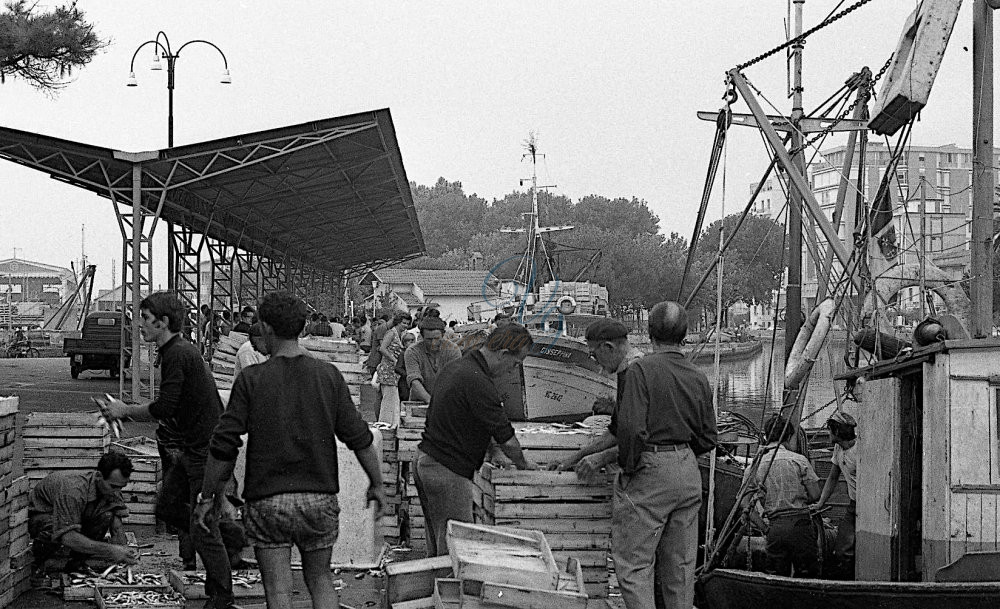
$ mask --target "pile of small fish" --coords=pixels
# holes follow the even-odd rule
[[[175,605],[183,608],[185,601],[184,597],[175,592],[139,591],[121,591],[108,593],[103,597],[105,606],[109,608],[129,608],[153,605]]]
[[[114,585],[119,586],[127,585],[144,586],[160,586],[165,585],[163,575],[154,573],[134,573],[131,568],[114,571],[114,569],[109,569],[100,574],[76,572],[68,574],[72,587],[93,587],[97,585],[104,586]]]
[[[232,574],[232,580],[233,586],[240,586],[246,588],[252,588],[253,586],[262,582],[259,572],[253,571],[234,571]],[[184,573],[184,585],[201,584],[206,584],[206,575],[204,571]]]

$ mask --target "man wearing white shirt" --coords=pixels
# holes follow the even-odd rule
[[[249,366],[267,361],[267,347],[262,334],[262,327],[258,321],[250,327],[249,334],[249,340],[242,344],[236,353],[235,360],[234,381],[239,375],[241,370]]]

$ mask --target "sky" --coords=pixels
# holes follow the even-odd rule
[[[390,108],[408,179],[429,186],[440,177],[462,182],[465,191],[492,200],[519,188],[519,180],[530,176],[530,167],[521,161],[524,140],[535,131],[542,154],[540,182],[575,200],[590,194],[644,199],[659,218],[662,231],[691,237],[715,126],[697,119],[696,111],[720,108],[726,70],[785,41],[789,0],[612,2],[605,1],[397,2],[170,0],[165,2],[80,0],[78,5],[110,44],[59,93],[50,97],[15,79],[0,85],[0,125],[130,152],[166,148],[167,102],[166,71],[151,71],[152,49],[146,46],[135,61],[137,88],[125,87],[133,52],[162,29],[175,49],[188,40],[207,39],[219,46],[228,59],[233,84],[219,84],[223,62],[214,49],[197,43],[184,49],[176,65],[175,144],[181,145],[380,108]],[[90,263],[97,264],[97,288],[112,287],[112,261],[120,274],[121,237],[110,201],[50,179],[43,173],[0,160],[0,260],[13,256],[63,266],[81,257],[81,232]],[[893,50],[916,0],[875,0],[809,38],[804,55],[805,107],[815,107],[865,64],[876,73]],[[963,5],[929,103],[912,133],[913,145],[971,144],[971,0]],[[758,133],[746,128],[733,128],[707,221],[741,210],[768,161]],[[785,55],[781,53],[744,72],[766,97],[762,103],[769,112],[789,113]],[[806,0],[803,19],[807,30],[843,3],[839,0]],[[154,284],[166,285],[165,227],[154,238]],[[845,143],[843,136],[828,140],[827,148]],[[747,112],[742,100],[734,110]]]

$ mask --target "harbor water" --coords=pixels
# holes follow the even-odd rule
[[[764,342],[763,349],[751,357],[720,362],[719,377],[719,410],[739,413],[760,424],[766,414],[776,410],[781,405],[784,364],[784,340],[779,337],[773,344],[768,337]],[[834,377],[847,370],[844,360],[846,340],[834,338],[820,352],[809,377],[803,412],[803,426],[807,428],[821,427],[836,408],[835,389],[843,393],[844,381],[834,381]],[[714,362],[710,358],[698,364],[712,384],[716,383]]]

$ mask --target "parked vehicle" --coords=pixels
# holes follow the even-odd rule
[[[112,378],[117,378],[120,373],[121,343],[122,324],[121,313],[115,312],[97,312],[89,314],[84,322],[81,338],[64,338],[63,353],[69,356],[71,377],[76,379],[83,370],[107,370]]]

